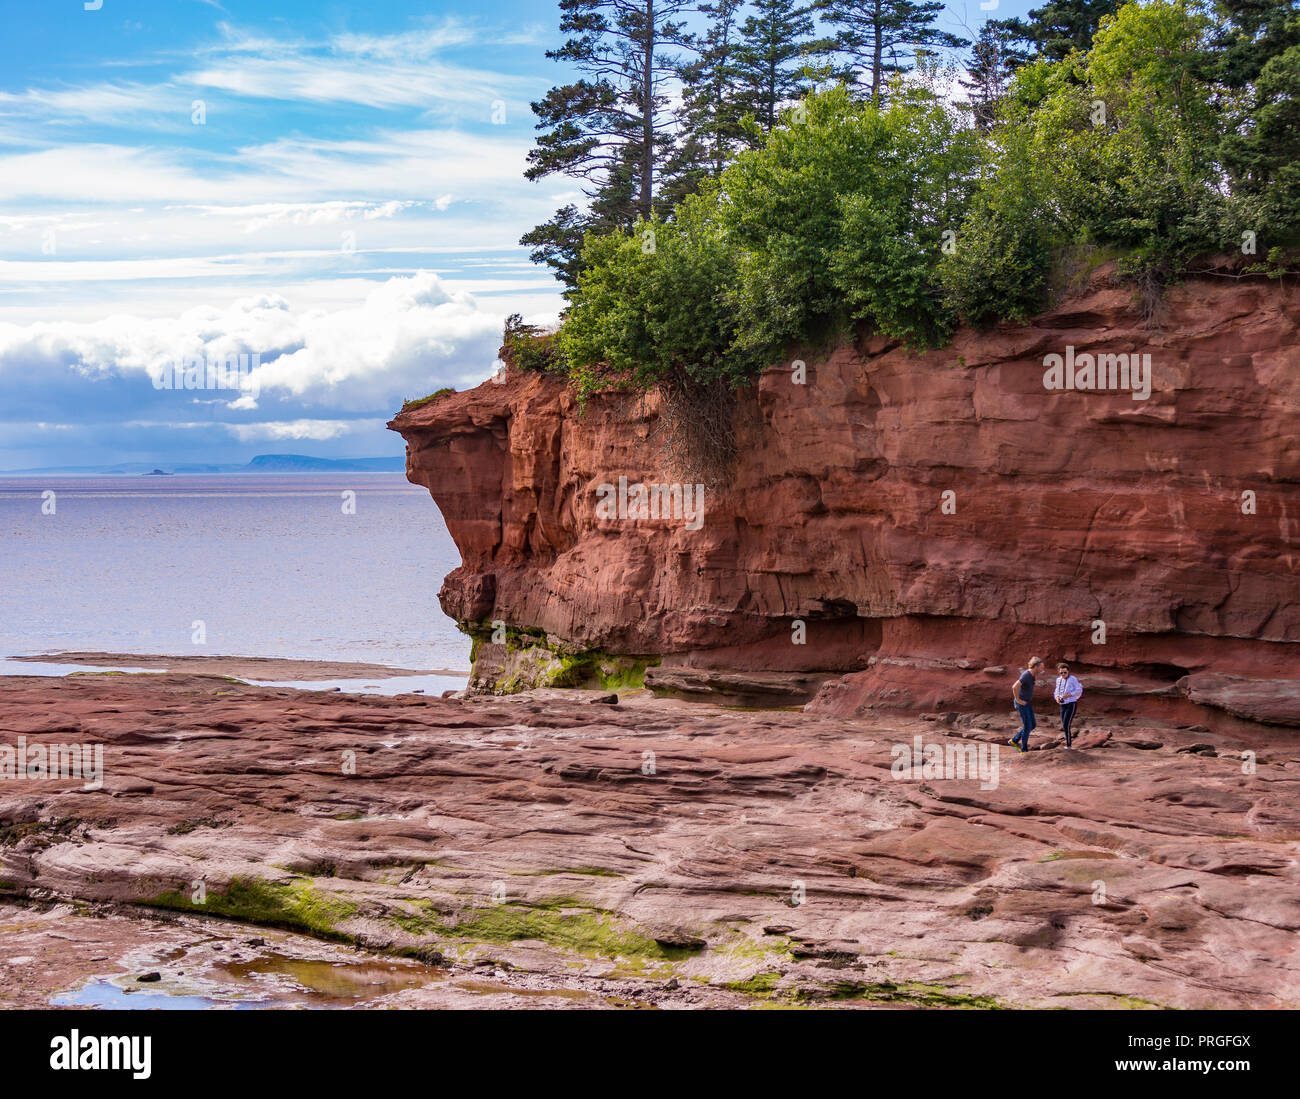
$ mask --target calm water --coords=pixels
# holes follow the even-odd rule
[[[232,655],[371,662],[418,669],[468,669],[469,642],[439,608],[437,593],[444,575],[461,562],[430,494],[396,474],[346,475],[47,478],[0,478],[0,657],[54,651]],[[55,514],[41,514],[45,491],[54,491]],[[344,514],[343,491],[356,493],[355,514]],[[206,646],[193,643],[195,621],[205,623]]]

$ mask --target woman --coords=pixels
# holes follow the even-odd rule
[[[1067,749],[1072,747],[1072,736],[1071,727],[1077,708],[1077,704],[1083,693],[1079,680],[1070,674],[1068,666],[1062,662],[1057,667],[1058,674],[1054,694],[1055,701],[1060,705],[1060,716]]]

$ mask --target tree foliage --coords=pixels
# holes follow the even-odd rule
[[[633,220],[587,232],[576,210],[556,220],[573,260],[570,307],[542,368],[565,364],[584,396],[604,388],[658,388],[686,408],[693,385],[725,419],[725,401],[713,399],[799,347],[868,331],[920,348],[943,343],[956,325],[1026,320],[1044,304],[1063,256],[1089,255],[1116,260],[1116,271],[1147,290],[1178,277],[1203,256],[1233,251],[1254,238],[1275,272],[1300,242],[1300,19],[1291,0],[1133,0],[1108,15],[1098,1],[1049,5],[1037,58],[1026,59],[1005,23],[985,25],[967,81],[975,102],[965,112],[951,103],[933,66],[894,74],[867,99],[845,83],[804,94],[811,22],[802,8],[772,0],[741,24],[738,4],[711,5],[727,34],[704,41],[698,103],[724,104],[689,191]],[[765,62],[785,74],[752,99],[759,54],[745,51],[779,36],[785,45]],[[636,167],[630,164],[627,194],[635,193]]]
[[[754,0],[754,11],[744,22],[733,65],[738,107],[756,123],[747,136],[750,147],[760,144],[776,126],[782,109],[804,96],[811,87],[808,72],[816,55],[827,47],[827,43],[814,37],[816,31],[811,5],[793,0]]]
[[[565,206],[555,217],[526,234],[520,242],[534,247],[533,260],[550,265],[570,286],[581,264],[577,255],[583,233],[624,227],[653,213],[657,180],[672,152],[674,119],[668,109],[670,82],[680,74],[680,50],[688,38],[681,17],[691,6],[688,0],[560,0],[561,32],[570,35],[559,49],[548,51],[548,58],[570,64],[583,74],[577,81],[555,87],[532,106],[540,134],[528,158],[527,179],[534,180],[559,173],[581,182],[591,206],[585,216],[574,206]]]
[[[918,50],[933,52],[937,48],[957,48],[968,44],[959,36],[934,26],[944,7],[943,0],[816,0],[815,7],[827,24],[836,29],[833,45],[835,51],[849,59],[848,71],[851,76],[862,75],[868,89],[871,102],[877,106],[891,77],[910,68]]]
[[[1000,26],[1008,30],[1017,38],[1031,45],[1036,56],[1050,60],[1061,60],[1075,50],[1084,51],[1090,48],[1094,35],[1104,18],[1115,14],[1124,0],[1050,0],[1043,7],[1030,10],[1027,20],[1013,19],[1000,21]]]

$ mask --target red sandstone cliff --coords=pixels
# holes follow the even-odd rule
[[[408,477],[430,489],[464,558],[440,592],[445,611],[464,624],[504,623],[544,632],[561,647],[662,658],[648,681],[687,692],[740,679],[745,695],[816,690],[812,709],[842,715],[870,706],[964,709],[1006,708],[1010,681],[1031,653],[1070,660],[1085,674],[1091,704],[1119,714],[1156,707],[1177,718],[1300,724],[1300,289],[1270,283],[1201,278],[1170,290],[1160,329],[1146,329],[1129,291],[1101,274],[1088,290],[1021,327],[959,332],[949,348],[917,355],[878,338],[807,360],[806,384],[796,384],[791,366],[774,367],[742,398],[736,419],[740,458],[728,484],[707,486],[703,527],[691,532],[681,521],[601,519],[597,485],[673,481],[652,444],[655,402],[611,395],[580,409],[560,378],[519,372],[405,412],[391,424],[408,442]],[[1083,351],[1151,354],[1152,394],[1045,390],[1044,355]],[[501,666],[494,645],[479,647],[480,674]],[[796,621],[806,622],[806,644],[793,644]]]

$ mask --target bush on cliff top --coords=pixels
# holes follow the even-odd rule
[[[560,331],[559,340],[581,395],[607,388],[643,388],[677,375],[704,386],[722,380],[735,385],[763,366],[758,356],[736,347],[735,313],[729,301],[737,290],[739,266],[734,247],[700,203],[688,200],[674,221],[640,223],[634,233],[590,237],[584,251],[587,268],[579,277],[576,304]]]
[[[806,101],[800,118],[775,131],[765,146],[740,157],[715,183],[680,203],[671,221],[642,222],[630,233],[588,237],[583,251],[584,268],[559,338],[582,393],[610,387],[644,388],[664,380],[738,384],[753,376],[795,340],[839,338],[857,321],[920,345],[939,342],[955,320],[940,296],[938,275],[943,229],[959,224],[975,162],[975,134],[962,126],[958,113],[927,92],[904,90],[883,111],[855,101],[838,87]]]
[[[455,389],[450,387],[444,387],[422,398],[411,398],[404,401],[400,412],[406,412],[421,407],[434,401],[443,396],[455,393]]]
[[[1218,120],[1215,89],[1198,77],[1199,60],[1207,44],[1208,18],[1179,1],[1128,5],[1102,23],[1090,51],[1053,64],[1040,62],[1019,70],[1003,109],[1000,123],[984,144],[983,181],[958,235],[962,245],[944,261],[944,289],[956,309],[977,324],[1007,317],[1020,320],[1040,304],[1052,255],[1072,245],[1089,244],[1115,250],[1123,272],[1161,279],[1181,272],[1196,252],[1225,250],[1239,240],[1215,160]]]
[[[502,353],[504,358],[517,369],[529,371],[566,373],[568,368],[555,333],[525,323],[521,314],[516,313],[508,317],[505,324]]]
[[[1245,231],[1256,232],[1275,259],[1300,229],[1300,107],[1300,18],[1282,22],[1278,33],[1255,43],[1254,67],[1228,64],[1250,31],[1187,0],[1127,4],[1103,21],[1090,50],[1021,67],[1003,96],[995,125],[982,132],[923,81],[896,81],[882,109],[856,101],[841,87],[807,97],[759,148],[743,153],[715,180],[677,206],[670,219],[639,223],[629,232],[588,236],[570,309],[540,369],[568,369],[582,397],[602,389],[739,385],[800,343],[825,343],[862,327],[919,348],[942,343],[959,321],[983,325],[1006,319],[1022,321],[1044,305],[1053,258],[1083,247],[1117,255],[1121,271],[1150,286],[1178,276],[1197,254],[1238,249]]]

